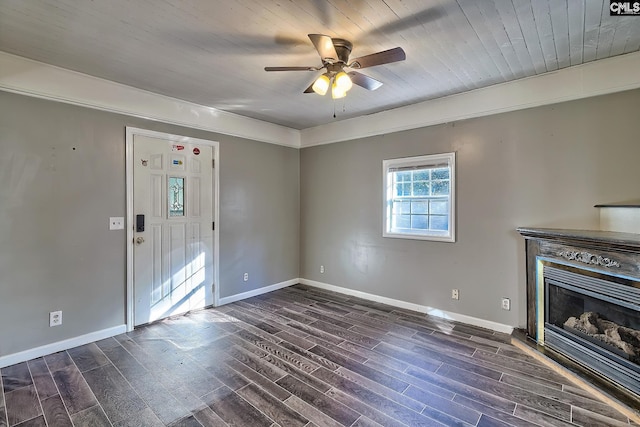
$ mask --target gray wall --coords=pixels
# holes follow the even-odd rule
[[[627,92],[340,143],[307,148],[301,151],[301,277],[514,326],[525,325],[525,276],[524,241],[514,229],[519,226],[598,228],[598,211],[592,205],[599,203],[636,199],[640,196],[640,145],[638,141],[637,114],[640,109],[640,90]],[[457,151],[457,243],[448,243],[382,238],[382,161],[385,159]],[[499,304],[502,297],[512,298],[512,312],[502,311]],[[450,299],[452,287],[460,289],[460,301]],[[318,272],[321,264],[325,265],[325,274]]]
[[[220,248],[221,282],[220,297],[230,296],[299,277],[300,250],[299,181],[299,150],[258,142],[220,136],[221,145],[220,160]],[[244,272],[250,273],[248,282],[243,281]]]
[[[125,323],[125,292],[126,248],[124,231],[108,231],[109,216],[125,216],[125,125],[220,142],[220,264],[220,296],[224,297],[299,277],[299,150],[170,125],[7,93],[0,92],[0,326],[0,356],[10,354],[115,326]],[[48,328],[48,312],[63,309],[62,327]],[[242,281],[244,271],[250,274],[249,282]]]
[[[638,198],[640,145],[636,141],[635,116],[640,109],[640,90],[347,142],[299,150],[0,92],[0,326],[0,357],[125,323],[125,231],[107,231],[108,216],[125,216],[125,125],[220,141],[220,294],[222,298],[298,277],[302,277],[511,325],[524,325],[524,242],[514,230],[519,225],[582,228],[597,228],[596,203]],[[457,151],[458,241],[454,244],[381,238],[382,159],[450,151]],[[64,311],[63,327],[48,328],[48,313],[56,308]],[[500,311],[498,302],[503,295],[515,300],[512,312]],[[461,289],[460,302],[449,299],[451,287]],[[248,283],[241,281],[244,271],[251,275]],[[319,274],[319,264],[325,264],[326,274]]]

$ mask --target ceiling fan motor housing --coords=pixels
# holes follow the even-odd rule
[[[338,38],[331,38],[335,49],[338,56],[338,61],[347,64],[353,46],[352,43],[347,40]]]

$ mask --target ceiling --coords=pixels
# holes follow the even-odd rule
[[[1,0],[0,5],[0,50],[5,52],[183,100],[297,129],[307,128],[408,105],[640,50],[640,16],[609,16],[609,0],[238,0]],[[356,86],[341,101],[303,92],[321,72],[264,72],[264,66],[318,66],[322,63],[308,36],[312,32],[350,40],[354,45],[352,58],[400,46],[406,51],[406,61],[363,69],[361,72],[385,83],[374,92]]]

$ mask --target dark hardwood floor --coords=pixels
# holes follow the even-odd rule
[[[471,326],[454,323],[365,300],[298,285],[215,309],[203,310],[156,323],[119,336],[1,369],[0,426],[307,426],[535,426],[627,426],[635,424],[510,345],[510,336]]]

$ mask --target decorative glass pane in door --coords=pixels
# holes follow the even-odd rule
[[[184,207],[185,177],[178,177],[170,176],[168,179],[168,209],[169,217],[180,217],[185,216]]]

